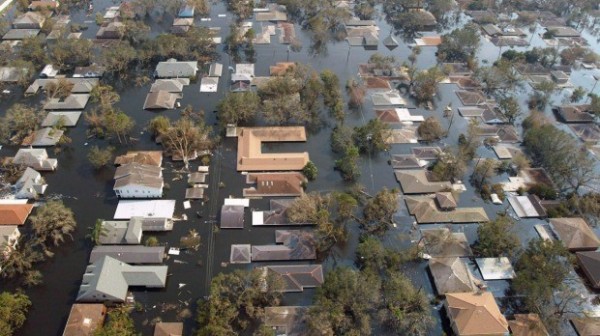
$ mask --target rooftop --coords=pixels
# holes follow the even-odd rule
[[[262,153],[262,146],[264,142],[302,142],[306,141],[305,127],[258,127],[250,128],[241,128],[238,140],[237,167],[237,171],[266,171],[275,170],[279,171],[288,170],[301,170],[309,160],[308,152],[296,153]]]
[[[434,196],[406,196],[405,200],[410,214],[415,216],[416,220],[419,224],[442,223],[478,223],[490,221],[485,211],[485,209],[480,207],[458,208],[448,211],[441,211],[437,206],[435,202]]]
[[[23,225],[27,219],[33,208],[33,204],[0,204],[0,225]]]
[[[94,335],[94,331],[101,327],[103,325],[106,315],[106,307],[102,303],[92,304],[88,304],[76,303],[72,305],[70,312],[63,334],[63,336],[90,336]]]
[[[596,250],[600,245],[600,241],[594,232],[583,218],[576,217],[572,218],[551,218],[550,223],[559,238],[568,249],[573,251],[580,250],[578,251],[587,250]]]
[[[444,295],[445,293],[468,292],[473,292],[477,290],[476,280],[464,260],[457,257],[452,257],[450,258],[433,258],[429,260],[429,268],[434,280],[436,290],[439,295]]]
[[[503,335],[508,333],[508,322],[502,314],[493,296],[490,292],[483,292],[479,293],[446,293],[447,307],[447,311],[450,318],[454,323],[455,328],[459,335]]]
[[[404,194],[423,194],[443,191],[452,187],[451,183],[447,181],[437,182],[430,182],[426,172],[423,168],[418,170],[396,170],[394,173],[397,180],[400,184]]]

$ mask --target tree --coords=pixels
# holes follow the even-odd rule
[[[421,140],[428,142],[439,140],[445,133],[442,128],[441,124],[437,118],[432,116],[427,118],[422,122],[418,125],[417,132]]]
[[[324,283],[317,290],[314,300],[314,305],[309,308],[306,319],[309,334],[322,335],[371,335],[371,320],[370,313],[379,300],[379,293],[380,283],[378,277],[366,275],[360,272],[347,268],[335,268],[326,274]]]
[[[31,305],[31,302],[26,294],[19,292],[15,293],[3,292],[0,295],[0,334],[5,335],[11,335],[24,324],[27,318],[27,313]]]
[[[170,119],[162,115],[158,115],[149,121],[148,128],[152,136],[156,138],[160,136],[166,132],[170,127]]]
[[[230,273],[221,273],[212,279],[208,299],[199,301],[197,319],[199,326],[198,335],[236,335],[241,331],[256,327],[257,322],[264,314],[264,308],[279,305],[283,283],[280,277],[270,271],[265,276],[260,268],[248,271],[236,270]]]
[[[250,92],[232,93],[227,94],[224,99],[219,102],[217,109],[219,112],[219,119],[222,125],[231,124],[239,124],[250,121],[255,118],[260,108],[260,98],[256,93],[248,91]]]
[[[88,228],[89,232],[86,236],[86,238],[91,239],[92,243],[97,245],[100,244],[100,238],[104,236],[108,233],[108,229],[103,226],[104,221],[101,219],[97,219],[93,227]]]
[[[391,131],[389,125],[383,122],[379,119],[371,119],[366,125],[355,127],[353,137],[355,145],[357,146],[360,152],[367,153],[375,153],[381,151],[387,151],[390,147],[388,140],[391,135]]]
[[[416,99],[421,102],[425,102],[433,100],[433,99],[436,94],[437,90],[437,86],[445,76],[438,66],[433,66],[427,70],[419,71],[414,77],[411,94],[413,94]]]
[[[92,146],[87,156],[91,164],[95,169],[99,169],[108,165],[113,162],[114,154],[114,147],[109,147],[102,149],[97,146]]]
[[[114,136],[116,136],[120,144],[124,142],[127,143],[128,134],[130,133],[133,128],[135,124],[134,120],[128,115],[119,109],[115,109],[111,108],[103,111],[102,116],[102,124],[107,134]]]
[[[537,94],[538,99],[537,108],[543,109],[550,101],[551,94],[558,88],[555,82],[548,80],[543,80],[540,82],[535,84],[534,87],[536,91],[534,94]]]
[[[366,88],[355,79],[349,79],[346,85],[346,90],[349,96],[348,106],[351,108],[358,108],[362,106],[364,102],[366,93]]]
[[[390,228],[393,223],[393,217],[399,208],[399,195],[396,189],[389,190],[385,187],[377,193],[374,197],[369,199],[363,210],[363,217],[366,223],[362,226],[370,232],[381,232]]]
[[[48,83],[45,87],[46,94],[47,98],[65,98],[70,95],[72,90],[74,86],[74,83],[64,78],[59,78],[58,80]]]
[[[327,69],[322,71],[320,77],[323,84],[322,86],[323,90],[322,92],[324,105],[329,108],[330,114],[336,118],[339,123],[343,123],[345,116],[343,109],[339,79],[333,71]]]
[[[445,148],[443,151],[438,157],[433,166],[432,173],[432,177],[437,181],[447,181],[455,179],[458,180],[462,179],[467,169],[467,163],[468,157],[464,156],[459,149]]]
[[[376,236],[368,235],[360,241],[356,250],[356,262],[362,271],[369,272],[376,274],[380,274],[394,268],[397,268],[400,263],[400,253],[396,250],[384,247],[380,240]]]
[[[348,148],[354,145],[353,135],[353,131],[349,127],[342,125],[338,125],[332,130],[331,141],[331,148],[334,153],[345,153]]]
[[[71,237],[71,233],[76,229],[77,225],[72,210],[65,206],[62,201],[51,200],[44,205],[38,208],[36,214],[29,217],[33,231],[40,241],[44,249],[46,250],[46,244],[50,243],[55,246],[59,246],[65,240],[65,236]]]
[[[390,72],[394,69],[396,61],[395,57],[393,56],[384,56],[377,52],[370,56],[370,57],[367,63],[373,65],[374,68],[377,69]]]
[[[139,336],[135,329],[134,321],[131,317],[127,308],[123,306],[115,308],[109,311],[107,315],[108,321],[99,329],[94,332],[94,336]]]
[[[578,86],[573,91],[570,97],[570,102],[575,103],[581,100],[586,95],[586,91],[584,87]]]
[[[38,68],[42,67],[47,64],[48,58],[47,53],[44,49],[44,40],[40,35],[35,37],[30,37],[23,40],[20,46],[19,51],[19,58],[32,63]]]
[[[189,169],[189,160],[194,157],[200,152],[211,149],[214,143],[210,136],[211,130],[210,126],[206,125],[203,121],[195,122],[189,118],[184,117],[172,124],[162,136],[162,143],[172,155],[181,157],[184,163],[185,169]]]
[[[44,260],[44,256],[37,249],[35,242],[27,241],[22,237],[21,240],[16,249],[14,249],[3,263],[1,277],[12,279],[26,274],[31,271],[34,265],[40,261]]]
[[[116,77],[121,78],[126,78],[127,74],[126,73],[128,69],[131,69],[130,65],[137,57],[137,52],[128,41],[124,41],[120,40],[110,48],[104,48],[100,57],[106,69],[106,72],[111,74]]]
[[[360,175],[360,171],[358,163],[360,157],[359,153],[359,149],[353,145],[347,147],[343,157],[335,161],[335,168],[340,171],[344,180],[349,181],[355,181]]]
[[[3,129],[2,131],[3,135],[2,139],[0,139],[3,143],[14,143],[19,144],[28,136],[36,130],[44,117],[44,113],[36,113],[34,108],[20,104],[14,104],[6,111],[6,115],[1,121]]]
[[[471,181],[476,188],[481,189],[486,185],[488,180],[496,174],[496,169],[499,163],[494,159],[486,159],[482,160],[481,157],[477,162],[475,167],[471,176]]]
[[[85,66],[90,64],[93,56],[93,44],[91,40],[85,39],[78,39],[60,38],[55,41],[50,49],[50,57],[54,65],[63,70],[67,70],[72,69],[77,66]],[[111,47],[106,49],[112,49]]]
[[[477,26],[473,24],[468,24],[462,28],[456,29],[449,33],[442,35],[442,42],[438,47],[437,55],[440,60],[454,62],[465,62],[469,59],[475,57],[480,44],[480,37]]]
[[[304,167],[302,171],[303,175],[310,181],[315,180],[318,174],[318,169],[315,164],[311,161],[309,161]]]
[[[499,108],[503,115],[507,120],[510,124],[514,124],[517,118],[522,114],[518,101],[513,97],[506,97],[499,100]]]
[[[478,239],[473,247],[475,252],[478,256],[486,258],[491,257],[497,257],[504,256],[513,258],[520,247],[520,242],[518,236],[512,231],[515,224],[513,219],[507,215],[501,214],[494,220],[479,225],[477,231],[478,235]]]
[[[428,335],[429,330],[434,323],[434,321],[428,299],[424,291],[420,289],[416,289],[407,277],[401,273],[397,272],[392,272],[382,283],[382,295],[383,303],[378,315],[381,321],[389,328],[399,334],[421,336]]]
[[[283,95],[266,100],[263,101],[263,116],[267,122],[275,124],[290,124],[288,123],[301,124],[310,121],[312,117],[309,113],[307,113],[301,102],[300,95],[296,93],[297,94]]]

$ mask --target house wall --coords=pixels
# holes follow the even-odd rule
[[[158,198],[162,197],[163,188],[152,188],[144,186],[135,185],[131,185],[115,189],[114,190],[117,196],[121,198]]]

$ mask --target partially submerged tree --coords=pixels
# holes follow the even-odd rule
[[[6,144],[11,143],[20,144],[25,138],[33,133],[38,127],[44,117],[44,113],[39,113],[32,107],[20,104],[14,104],[6,111],[6,115],[0,120],[0,133],[1,137],[0,142]]]
[[[364,125],[356,127],[354,129],[353,139],[360,152],[367,153],[374,153],[389,150],[390,146],[387,139],[391,136],[391,131],[389,125],[383,122],[379,119],[371,119]]]
[[[349,181],[353,181],[357,180],[360,175],[360,169],[358,165],[359,159],[360,161],[359,149],[353,145],[349,145],[346,149],[343,157],[335,161],[335,168],[340,171],[344,180]]]
[[[426,70],[420,71],[415,75],[413,82],[412,91],[415,98],[420,102],[425,102],[432,101],[437,92],[437,86],[442,80],[445,76],[439,67],[434,66]]]
[[[465,62],[475,57],[480,44],[480,37],[477,25],[473,24],[468,24],[462,28],[456,29],[449,33],[442,36],[442,43],[438,46],[438,50],[437,54],[439,59],[443,61],[456,62]]]
[[[102,327],[95,331],[94,336],[115,336],[119,335],[124,336],[138,336],[133,319],[131,318],[129,308],[122,306],[121,307],[117,307],[110,310],[107,315],[107,321]]]
[[[392,227],[393,223],[393,217],[399,208],[399,195],[396,189],[389,190],[384,187],[372,198],[368,200],[363,210],[363,217],[365,222],[362,226],[369,232],[375,233],[377,232],[381,233]]]
[[[475,253],[479,256],[484,258],[505,256],[513,258],[520,247],[520,242],[518,236],[512,231],[515,223],[513,219],[507,215],[501,214],[492,221],[484,223],[478,226],[477,232],[478,234],[478,239],[474,246]]]
[[[102,149],[97,146],[92,146],[87,156],[90,163],[95,169],[99,169],[108,165],[113,162],[114,154],[114,147],[107,147]]]
[[[502,99],[498,101],[500,112],[501,110],[502,114],[510,124],[514,124],[517,118],[522,114],[518,101],[513,97],[507,97]]]
[[[25,322],[27,318],[27,313],[31,305],[31,302],[29,298],[26,294],[19,292],[15,293],[3,292],[0,295],[0,334],[5,335],[13,335]]]
[[[427,118],[422,122],[418,125],[417,132],[420,139],[427,142],[430,142],[438,140],[446,134],[442,128],[441,124],[437,118],[432,116]]]
[[[211,133],[211,128],[202,121],[196,122],[190,119],[184,117],[172,124],[162,136],[162,144],[171,154],[182,159],[184,163],[185,169],[189,169],[189,162],[190,158],[194,158],[201,152],[212,149],[215,141],[210,137]]]
[[[231,124],[241,124],[252,120],[257,114],[260,108],[260,98],[255,92],[243,92],[239,93],[229,93],[218,104],[217,109],[219,112],[219,119],[222,125]]]
[[[63,243],[66,237],[71,237],[71,233],[76,229],[77,223],[74,217],[73,211],[64,205],[62,201],[52,200],[37,209],[36,214],[29,217],[34,232],[37,237],[46,251],[46,244],[50,244],[54,246],[58,246]]]

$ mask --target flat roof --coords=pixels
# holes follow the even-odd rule
[[[175,208],[175,200],[121,200],[118,204],[116,211],[114,215],[114,219],[129,219],[133,216],[159,218],[172,218]]]
[[[475,260],[478,267],[484,280],[501,280],[512,279],[515,277],[515,273],[511,264],[510,260],[506,257],[501,257],[497,258],[476,258]]]

